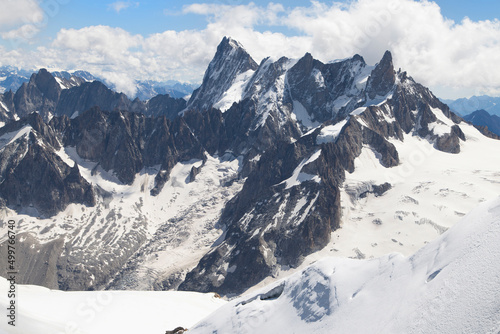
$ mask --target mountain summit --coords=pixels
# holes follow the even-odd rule
[[[392,60],[392,54],[388,51],[386,51],[381,61],[376,65],[369,78],[367,84],[367,90],[369,98],[373,99],[377,96],[385,96],[391,91],[394,86],[396,81],[396,77]]]
[[[258,65],[241,45],[236,41],[229,37],[224,37],[222,41],[217,48],[217,51],[213,59],[210,63],[205,73],[201,87],[194,91],[187,105],[188,109],[196,109],[201,110],[209,108],[214,105],[223,98],[224,93],[243,75],[247,75],[257,69]]]

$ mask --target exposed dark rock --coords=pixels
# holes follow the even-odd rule
[[[13,111],[15,110],[14,101],[14,94],[13,92],[9,90],[10,91],[6,92],[2,95],[0,94],[0,107],[0,122],[6,123],[6,124],[10,122],[15,120],[15,114]]]
[[[58,101],[62,90],[61,88],[53,76],[46,69],[42,69],[37,73],[32,75],[28,83],[23,83],[19,90],[15,93],[13,101],[15,106],[12,111],[14,111],[19,117],[23,117],[31,113],[36,112],[40,113],[45,120],[49,119],[51,115],[55,115]]]
[[[392,188],[391,184],[387,183],[383,183],[385,184],[377,185],[371,185],[369,189],[359,194],[360,199],[361,198],[363,198],[367,197],[368,194],[373,194],[377,197],[381,196],[386,192]]]
[[[69,89],[63,90],[55,112],[56,115],[64,115],[71,117],[75,114],[81,113],[93,107],[97,106],[104,110],[113,110],[117,109],[124,110],[128,110],[131,104],[126,95],[114,92],[108,88],[102,83],[98,81],[84,83],[80,86]]]
[[[459,136],[457,135],[453,132],[449,133],[451,134],[446,134],[437,138],[436,141],[435,146],[438,150],[449,153],[455,153],[455,154],[460,152],[460,143]]]
[[[474,125],[474,127],[484,135],[489,138],[494,139],[500,140],[500,136],[496,135],[495,133],[491,132],[487,126]]]
[[[396,79],[395,73],[392,61],[392,56],[390,52],[386,51],[381,61],[377,64],[375,68],[372,72],[368,80],[366,90],[370,99],[373,99],[377,96],[385,96],[391,91],[394,86]]]
[[[91,206],[95,204],[94,192],[91,186],[86,180],[82,178],[77,168],[72,168],[65,164],[53,150],[47,143],[43,143],[44,139],[35,131],[31,131],[27,138],[19,138],[20,144],[17,149],[24,149],[27,145],[27,150],[23,157],[15,152],[16,160],[9,160],[10,168],[4,172],[3,181],[0,185],[0,192],[7,205],[12,208],[18,210],[29,207],[33,207],[42,215],[51,216],[65,209],[69,203],[79,203]]]
[[[346,60],[334,63],[326,64],[314,59],[311,54],[307,53],[304,57],[299,60],[287,73],[287,77],[288,91],[291,99],[300,103],[306,110],[313,120],[322,123],[335,117],[340,108],[335,109],[334,104],[335,100],[344,95],[351,98],[356,97],[359,93],[355,84],[355,78],[366,65],[363,58],[358,55]]]
[[[460,139],[463,141],[465,141],[466,140],[465,135],[459,126],[460,125],[453,125],[451,128],[451,132],[455,135]]]
[[[182,98],[173,98],[168,95],[158,95],[147,101],[146,106],[144,111],[140,110],[130,110],[136,112],[141,112],[148,116],[156,117],[160,116],[164,116],[168,119],[172,120],[178,116],[180,112],[186,108],[187,102]]]
[[[186,332],[188,330],[182,327],[178,327],[173,330],[168,330],[164,333],[167,334],[181,334]]]
[[[193,166],[191,169],[189,176],[189,182],[193,182],[196,178],[197,175],[201,172],[202,166],[198,167]]]
[[[393,167],[399,165],[399,158],[398,153],[396,149],[393,144],[388,142],[383,136],[374,131],[370,129],[365,127],[363,130],[363,143],[369,145],[380,155],[379,159],[382,166],[387,167]]]
[[[177,118],[172,122],[163,116],[158,118],[148,118],[143,115],[127,112],[105,112],[97,108],[93,108],[66,124],[65,129],[60,129],[64,134],[63,139],[64,145],[75,146],[78,154],[83,158],[97,162],[106,171],[113,170],[119,180],[130,185],[139,171],[146,166],[161,165],[161,169],[156,178],[157,186],[154,191],[159,191],[167,180],[170,171],[177,162],[192,159],[204,159],[203,148],[193,135],[183,119]]]

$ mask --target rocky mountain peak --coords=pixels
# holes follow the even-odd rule
[[[44,95],[46,97],[51,100],[57,100],[61,92],[61,89],[57,82],[52,74],[45,69],[41,68],[37,74],[33,74],[30,80],[30,84],[34,82],[36,86]]]
[[[230,37],[225,36],[222,40],[217,49],[217,52],[219,52],[226,49],[232,50],[233,49],[244,49],[244,47],[237,41]]]
[[[386,51],[383,56],[382,60],[376,65],[370,76],[367,83],[367,88],[368,98],[373,99],[377,96],[385,96],[394,86],[396,79],[396,73],[395,73],[392,59],[392,55],[390,51]]]
[[[14,102],[18,116],[22,117],[36,111],[43,115],[45,119],[51,118],[48,115],[53,115],[62,90],[61,88],[53,76],[46,69],[42,69],[37,73],[32,75],[28,83],[24,83],[14,96]]]
[[[259,67],[255,61],[241,45],[241,44],[229,37],[224,37],[218,47],[214,57],[206,70],[202,84],[198,89],[194,91],[188,103],[188,108],[201,110],[208,109],[221,99],[222,95],[231,87],[240,74],[250,71],[254,71]]]
[[[364,63],[365,63],[365,62],[364,58],[360,55],[359,54],[355,54],[351,59],[353,61],[358,61]]]

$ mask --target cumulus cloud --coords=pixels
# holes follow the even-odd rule
[[[123,1],[117,1],[108,5],[108,8],[117,12],[118,13],[122,12],[121,11],[131,7],[137,7],[139,6],[139,2]]]
[[[11,29],[16,26],[23,25],[30,23],[36,24],[42,22],[44,18],[44,12],[40,6],[39,2],[35,0],[18,0],[14,1],[10,0],[0,0],[0,6],[2,9],[0,12],[0,29]]]
[[[500,20],[474,22],[466,18],[459,23],[444,18],[438,5],[431,1],[397,0],[357,0],[349,3],[312,1],[309,6],[291,8],[284,4],[272,3],[266,6],[214,4],[192,4],[183,8],[179,15],[199,15],[207,23],[201,30],[169,31],[160,32],[148,36],[134,35],[122,29],[103,26],[94,26],[77,30],[65,28],[59,32],[51,46],[37,49],[33,54],[21,54],[22,61],[29,62],[30,57],[37,60],[40,65],[44,63],[66,69],[85,69],[114,82],[124,93],[133,94],[135,87],[132,79],[149,79],[158,80],[175,79],[194,83],[200,81],[206,68],[223,36],[230,36],[241,42],[258,63],[265,56],[299,58],[309,51],[322,62],[351,56],[356,53],[362,55],[369,64],[374,64],[381,58],[385,50],[392,51],[396,66],[408,71],[416,80],[442,93],[446,97],[458,92],[470,95],[486,93],[500,95],[500,69],[496,64],[500,63]],[[16,58],[7,51],[2,60]]]
[[[51,19],[59,14],[61,6],[66,4],[68,0],[52,0],[48,1],[32,0],[0,0],[0,6],[2,9],[0,12],[0,37],[5,40],[10,40],[11,47],[19,47],[25,44],[32,44],[36,42],[36,38],[39,32],[46,27]]]
[[[27,41],[32,40],[35,36],[40,30],[41,29],[32,24],[26,24],[16,29],[11,30],[4,32],[0,32],[0,36],[4,39],[9,40],[25,40]]]
[[[40,28],[46,24],[46,14],[38,1],[34,0],[18,0],[14,1],[10,0],[0,0],[0,6],[2,9],[0,12],[0,37],[5,40],[9,40],[13,43],[19,44],[19,40],[25,43],[30,43],[40,30]]]
[[[387,49],[392,51],[396,65],[406,70],[417,80],[428,86],[434,87],[445,95],[453,90],[473,94],[500,94],[500,69],[496,66],[500,61],[500,20],[474,22],[466,18],[459,23],[444,18],[438,5],[432,1],[394,0],[357,0],[347,4],[339,2],[327,3],[312,1],[309,7],[286,8],[282,5],[271,4],[267,7],[258,7],[252,4],[236,6],[198,4],[185,7],[184,11],[206,16],[208,22],[207,31],[215,34],[230,31],[232,36],[237,39],[258,59],[266,55],[298,57],[309,51],[317,58],[324,61],[349,57],[356,53],[361,54],[369,64],[375,64]],[[286,27],[290,32],[286,36],[280,33],[260,32],[261,25]]]

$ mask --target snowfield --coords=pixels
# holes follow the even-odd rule
[[[448,231],[409,257],[394,253],[375,259],[361,260],[327,257],[297,273],[251,294],[235,299],[228,303],[210,294],[183,292],[141,292],[119,291],[69,292],[53,291],[42,287],[17,285],[17,316],[15,328],[8,326],[6,321],[0,322],[0,333],[44,334],[73,333],[131,333],[162,333],[180,326],[190,328],[189,334],[262,333],[436,333],[445,334],[466,333],[497,334],[500,330],[500,242],[500,198],[479,206]],[[0,297],[0,308],[5,310],[9,301],[5,292]],[[8,291],[8,281],[1,278],[0,291]]]
[[[417,136],[405,135],[403,142],[396,139],[390,140],[399,153],[400,165],[387,169],[380,164],[378,153],[369,147],[364,147],[361,154],[355,161],[355,169],[353,173],[346,172],[346,178],[341,191],[341,201],[342,209],[341,228],[332,232],[331,241],[325,248],[306,257],[298,268],[291,268],[284,266],[272,277],[267,278],[246,292],[251,292],[303,269],[309,265],[326,257],[334,256],[359,259],[373,259],[395,252],[410,256],[427,244],[440,236],[481,203],[495,198],[499,195],[500,177],[500,155],[491,152],[500,152],[500,141],[485,137],[474,127],[463,122],[459,124],[465,135],[467,140],[461,143],[461,152],[457,154],[444,153],[435,149],[432,142]],[[391,184],[391,188],[380,196],[367,192],[375,185],[381,185],[385,183]]]
[[[17,290],[18,296],[16,302],[17,312],[16,327],[7,325],[6,311],[2,312],[2,320],[0,324],[0,333],[17,334],[92,334],[127,333],[162,334],[179,326],[188,328],[227,302],[210,294],[205,294],[189,292],[139,292],[125,291],[65,292],[50,290],[42,287],[25,285],[18,285]],[[6,279],[0,277],[0,308],[5,311],[9,302],[7,297],[8,283]]]
[[[395,253],[368,260],[357,260],[341,258],[326,258],[315,263],[304,270],[258,291],[232,301],[190,330],[189,334],[216,333],[351,333],[441,333],[487,333],[496,334],[500,332],[500,265],[498,261],[500,254],[500,198],[482,204],[444,234],[409,257]]]

